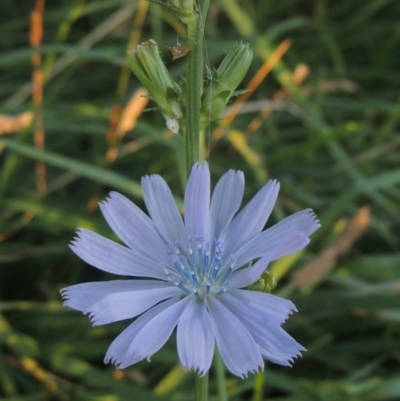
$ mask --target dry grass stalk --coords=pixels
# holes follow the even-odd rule
[[[108,145],[108,149],[105,155],[104,164],[108,165],[114,162],[118,155],[121,140],[124,134],[118,133],[119,122],[125,118],[122,115],[123,107],[121,101],[126,93],[128,85],[130,73],[131,73],[129,67],[123,65],[118,81],[116,91],[117,100],[112,107],[106,138]],[[146,0],[140,0],[136,8],[135,19],[134,17],[133,26],[127,46],[127,50],[134,48],[139,42],[141,35],[143,25],[145,21],[149,6],[149,2]],[[88,204],[88,208],[89,212],[93,212],[97,209],[98,203],[98,195],[96,192],[89,201]]]
[[[115,130],[115,140],[111,144],[106,154],[106,161],[108,164],[114,162],[118,156],[118,151],[120,142],[123,138],[127,132],[133,130],[137,123],[138,118],[146,107],[148,103],[148,94],[147,89],[141,88],[135,92],[130,100],[124,109],[122,113],[121,119]]]
[[[33,118],[33,112],[27,111],[14,116],[6,115],[0,115],[0,135],[11,134],[22,130],[28,128],[32,124]]]
[[[32,63],[33,67],[32,78],[32,96],[34,108],[34,144],[39,150],[43,150],[45,145],[45,136],[43,126],[43,116],[42,112],[43,98],[43,92],[44,76],[42,68],[42,56],[38,51],[32,54]],[[38,49],[41,46],[43,34],[43,17],[45,5],[45,0],[36,0],[35,7],[31,14],[31,23],[29,41],[30,39],[30,44],[34,49]],[[36,185],[38,192],[42,194],[46,192],[46,173],[45,164],[42,162],[36,162]]]
[[[113,106],[110,118],[108,131],[106,137],[109,144],[109,148],[105,157],[106,164],[112,163],[116,159],[121,138],[123,137],[125,133],[121,134],[122,131],[120,122],[129,119],[128,117],[121,116],[123,108],[120,100],[125,96],[128,85],[129,77],[131,73],[129,66],[124,66],[121,71],[117,84],[116,93],[118,100]],[[144,0],[141,0],[138,5],[133,23],[133,27],[131,31],[129,40],[127,46],[127,51],[137,46],[141,37],[142,29],[148,11],[149,5],[148,1]],[[126,115],[126,110],[133,107],[132,102],[136,103],[134,95],[126,107],[124,112]],[[143,96],[147,96],[147,92]],[[143,109],[138,112],[140,114]],[[125,132],[129,130],[128,128]]]

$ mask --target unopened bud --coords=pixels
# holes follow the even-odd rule
[[[261,277],[264,279],[265,284],[265,288],[264,292],[266,292],[270,293],[277,285],[277,281],[275,277],[269,271],[265,271],[262,275]]]
[[[257,281],[248,287],[248,290],[270,293],[277,285],[277,282],[275,278],[270,272],[266,271],[265,271]]]
[[[156,41],[151,40],[138,46],[128,53],[128,62],[133,71],[143,86],[148,89],[152,99],[157,103],[167,121],[177,120],[183,117],[182,108],[180,104],[181,90],[180,86],[172,79],[160,55]],[[179,123],[174,125],[173,132],[178,133],[179,127]],[[166,124],[169,128],[170,123]]]
[[[227,104],[247,72],[252,60],[253,53],[249,46],[244,44],[238,44],[228,53],[216,71],[213,71],[210,81],[202,97],[202,105],[201,109],[202,115],[202,126],[205,127],[209,122],[218,118],[220,114]]]

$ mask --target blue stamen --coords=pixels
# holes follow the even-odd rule
[[[182,265],[184,270],[189,271],[191,270],[191,267],[188,265],[186,257],[182,255],[180,255],[179,258],[179,260],[181,264]]]
[[[208,269],[208,273],[213,275],[214,279],[215,278],[214,274],[215,274],[218,273],[218,270],[222,261],[221,256],[222,252],[221,247],[221,243],[214,239],[213,241],[215,242],[216,246],[216,248],[213,260],[211,264]],[[215,269],[218,264],[217,271],[216,273],[215,273]]]
[[[232,254],[229,268],[222,272],[222,277],[216,281],[221,269],[223,265],[222,252],[222,244],[213,238],[213,243],[204,244],[204,238],[200,237],[188,237],[188,254],[182,254],[179,248],[179,242],[174,242],[169,245],[167,253],[172,261],[174,268],[161,265],[169,281],[173,283],[187,295],[193,294],[196,298],[201,299],[208,294],[213,294],[213,296],[220,296],[227,290],[229,282],[226,280],[232,272],[237,261]],[[197,243],[197,257],[193,252],[193,243]],[[220,288],[215,288],[217,281]]]
[[[216,296],[220,296],[224,294],[226,291],[228,287],[229,283],[229,281],[225,281],[222,287],[220,288],[222,289],[215,294]]]
[[[187,294],[190,295],[191,293],[191,291],[181,284],[179,284],[178,287],[179,288]]]
[[[217,277],[222,260],[221,259],[219,256],[216,256],[214,259],[214,261],[212,271],[212,278],[215,279]]]
[[[225,282],[225,281],[229,276],[232,272],[233,268],[230,266],[222,277],[219,281],[221,284]]]
[[[199,284],[199,282],[195,273],[193,272],[189,273],[191,274],[192,282],[198,284]]]
[[[187,278],[187,275],[185,271],[183,270],[181,265],[179,264],[178,259],[175,258],[175,260],[173,260],[174,265],[177,271],[182,277]]]
[[[208,245],[207,250],[205,254],[205,259],[204,263],[205,267],[205,270],[207,270],[209,266],[209,258],[210,254],[209,251],[209,247]]]
[[[194,269],[195,263],[193,252],[191,245],[192,241],[193,242],[192,238],[189,237],[188,240],[189,256],[190,263],[193,269]]]
[[[180,289],[186,293],[187,295],[191,294],[191,291],[181,284],[178,278],[169,273],[169,271],[165,270],[166,274],[169,280]]]
[[[198,293],[197,289],[193,289],[193,293],[199,300],[201,298],[199,294]]]
[[[229,267],[225,273],[219,281],[220,284],[224,283],[228,277],[229,277],[232,272],[235,265],[237,261],[237,260],[232,254],[231,259],[231,263]]]
[[[214,281],[211,277],[207,275],[206,278],[207,279],[206,284],[206,293],[208,294],[210,291],[211,285],[212,285]]]
[[[200,275],[204,275],[205,271],[204,260],[204,255],[202,246],[203,238],[200,237],[196,239],[199,243],[198,248],[198,259],[199,273]]]

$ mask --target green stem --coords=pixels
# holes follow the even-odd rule
[[[187,82],[186,105],[186,125],[185,129],[187,164],[188,173],[189,175],[193,164],[201,160],[200,147],[200,119],[201,97],[203,85],[203,42],[204,26],[210,0],[197,0],[197,11],[191,17],[187,18],[188,38],[188,44],[189,50],[187,58]]]
[[[253,389],[253,394],[252,401],[261,401],[266,398],[263,398],[263,392],[265,377],[265,372],[261,371],[256,374],[255,377]]]
[[[208,397],[208,371],[204,376],[200,377],[199,375],[196,375],[195,384],[195,401],[207,401]]]
[[[228,397],[226,389],[225,371],[225,367],[224,362],[223,362],[218,350],[216,350],[214,357],[214,365],[216,376],[218,390],[219,396],[219,401],[228,401]]]

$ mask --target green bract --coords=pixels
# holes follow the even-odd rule
[[[151,40],[138,46],[128,53],[128,63],[139,80],[142,84],[150,93],[151,97],[157,104],[166,120],[167,127],[175,133],[179,132],[179,123],[183,116],[183,109],[181,103],[181,87],[171,77],[162,60],[156,42]]]
[[[180,11],[187,12],[193,12],[195,4],[195,0],[170,0],[169,2],[172,7]]]
[[[210,81],[202,97],[201,115],[203,128],[208,125],[210,121],[217,119],[233,95],[235,90],[242,80],[247,72],[253,57],[253,53],[249,46],[245,44],[238,44],[228,53],[218,68],[219,69],[213,71]]]
[[[277,285],[277,282],[275,277],[269,271],[265,271],[257,281],[248,287],[248,289],[254,291],[270,293]]]

